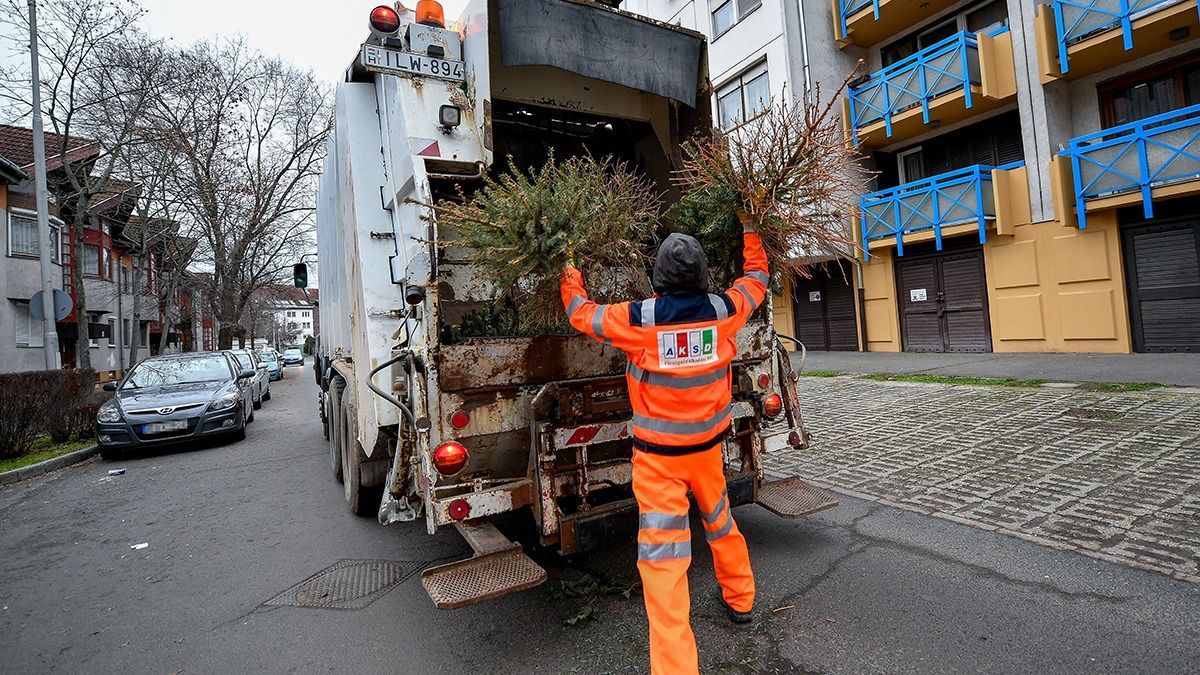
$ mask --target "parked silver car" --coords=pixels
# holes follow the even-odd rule
[[[244,349],[226,351],[233,356],[242,368],[256,371],[256,376],[253,380],[253,406],[256,410],[261,407],[263,402],[271,399],[270,384],[270,375],[268,367],[258,356],[255,352]]]

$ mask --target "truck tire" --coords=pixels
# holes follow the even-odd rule
[[[351,412],[349,406],[341,406],[342,420],[341,424],[342,438],[342,469],[344,494],[351,512],[358,516],[372,517],[377,515],[382,495],[382,487],[366,487],[361,484],[361,467],[365,456],[360,445],[350,432],[349,416]]]
[[[340,483],[343,481],[341,442],[340,434],[342,417],[341,408],[341,396],[344,385],[344,380],[338,376],[331,380],[327,397],[326,420],[327,437],[329,445],[329,458],[331,470],[336,481]]]

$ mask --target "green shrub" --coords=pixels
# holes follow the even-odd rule
[[[102,398],[96,391],[94,370],[58,370],[0,374],[0,459],[16,457],[27,453],[38,436],[49,435],[56,444],[69,440],[72,435],[85,438],[94,432],[94,416]]]

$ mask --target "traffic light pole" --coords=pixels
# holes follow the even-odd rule
[[[46,156],[43,129],[36,15],[36,0],[28,0],[30,32],[32,96],[32,114],[35,185],[38,234],[40,238],[39,253],[43,323],[43,340],[46,370],[59,369],[59,353],[54,301],[54,268],[51,258],[51,231],[49,227],[46,166]],[[60,246],[60,242],[53,242]]]

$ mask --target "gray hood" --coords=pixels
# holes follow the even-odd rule
[[[708,266],[706,257],[699,242],[691,236],[673,232],[663,242],[658,250],[652,280],[654,291],[661,294],[665,293],[695,291],[708,292]]]

